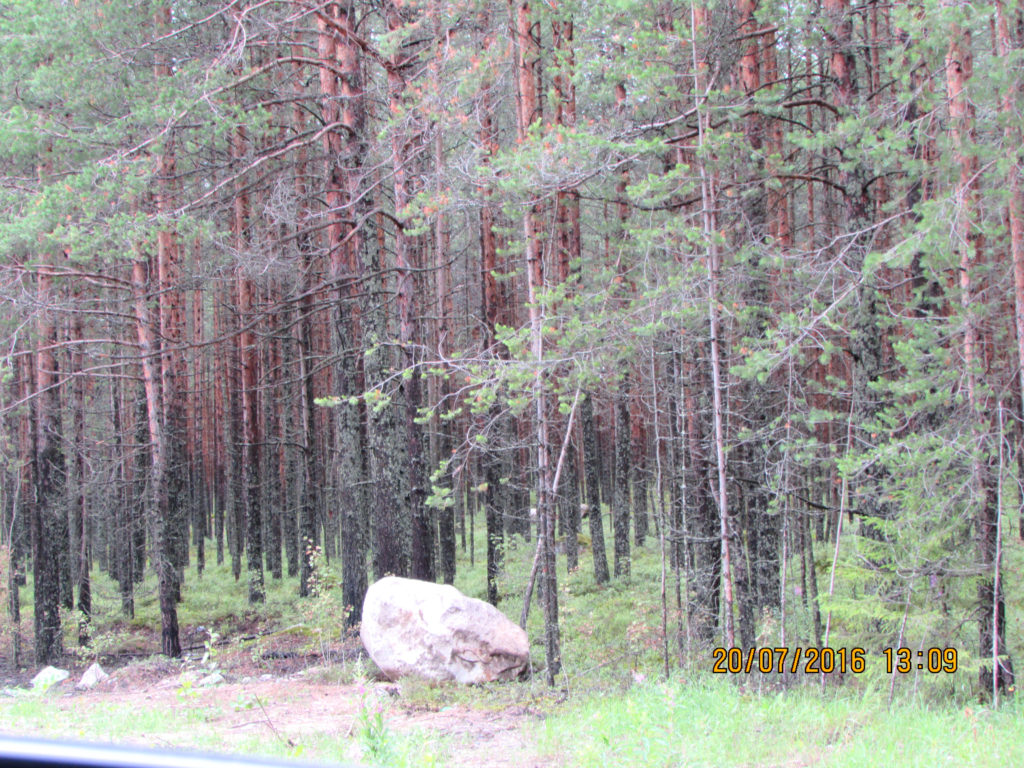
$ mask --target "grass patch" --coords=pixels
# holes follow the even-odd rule
[[[153,739],[166,730],[170,717],[181,718],[184,710],[168,711],[164,709],[108,702],[92,702],[88,707],[70,707],[67,702],[52,694],[39,697],[22,697],[0,700],[0,719],[4,724],[4,732],[29,733],[46,738],[156,745]]]
[[[889,711],[876,699],[859,698],[845,693],[820,695],[806,688],[765,695],[747,694],[729,680],[700,676],[689,680],[637,686],[625,695],[595,698],[548,719],[540,735],[541,749],[564,765],[585,768],[613,765],[659,766],[684,765],[688,768],[740,766],[815,765],[855,768],[888,765],[929,767],[970,765],[979,768],[1024,764],[1024,736],[1019,727],[1021,707],[1018,702],[997,711],[966,707],[931,707],[906,702]]]
[[[446,737],[422,731],[398,732],[390,727],[390,701],[372,694],[364,696],[358,717],[347,731],[339,721],[317,732],[290,733],[286,727],[277,728],[252,697],[240,693],[234,703],[214,696],[213,690],[181,685],[173,697],[164,696],[158,701],[120,703],[91,696],[84,698],[52,695],[0,698],[0,721],[3,732],[27,734],[48,739],[95,742],[280,758],[295,758],[325,762],[358,762],[365,765],[384,764],[398,768],[443,765],[448,749]],[[243,711],[254,726],[247,732],[235,731],[231,716]]]

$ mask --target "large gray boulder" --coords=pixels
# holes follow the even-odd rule
[[[529,661],[529,643],[525,632],[490,604],[464,595],[452,586],[396,577],[385,577],[370,587],[364,601],[360,634],[367,652],[380,669],[392,680],[409,675],[435,681],[453,680],[468,684],[517,679],[527,669]]]

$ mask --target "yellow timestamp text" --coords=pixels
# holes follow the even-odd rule
[[[713,662],[712,672],[720,674],[735,674],[757,672],[765,674],[773,672],[782,673],[787,671],[791,673],[819,674],[848,673],[859,674],[864,672],[866,651],[862,648],[838,648],[796,647],[752,648],[746,649],[717,647],[712,650]]]
[[[933,674],[958,672],[958,654],[955,648],[943,648],[933,647],[925,649],[914,650],[904,647],[884,649],[883,654],[886,660],[887,674],[895,673],[906,674],[916,670]]]

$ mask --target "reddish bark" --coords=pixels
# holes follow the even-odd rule
[[[970,30],[955,24],[950,31],[950,43],[946,58],[946,82],[949,105],[951,137],[960,174],[956,189],[958,207],[955,230],[956,246],[960,254],[959,280],[964,326],[962,346],[965,385],[974,441],[978,442],[972,468],[972,484],[976,500],[976,536],[981,572],[978,583],[979,611],[979,657],[994,660],[995,666],[982,665],[979,673],[982,689],[997,693],[1011,688],[1014,680],[1013,668],[1007,652],[1005,633],[1005,604],[1000,577],[999,548],[999,516],[996,469],[991,449],[983,456],[983,445],[993,436],[1000,440],[994,419],[995,405],[983,391],[979,375],[985,376],[989,369],[983,349],[991,346],[979,309],[976,273],[985,262],[984,237],[978,218],[978,158],[975,151],[975,108],[966,90],[974,70]]]
[[[550,429],[546,387],[542,370],[544,351],[543,333],[544,313],[540,300],[544,286],[543,259],[536,221],[538,202],[534,200],[528,203],[522,219],[522,229],[531,335],[531,356],[536,367],[533,390],[535,409],[535,429],[538,484],[536,501],[541,549],[542,580],[545,614],[545,637],[548,685],[553,685],[560,668],[560,640],[559,635],[557,582],[554,546],[555,520],[550,459]],[[522,143],[528,140],[530,128],[539,115],[537,91],[540,51],[529,3],[525,0],[515,5],[515,37],[517,48],[518,121],[517,140]]]

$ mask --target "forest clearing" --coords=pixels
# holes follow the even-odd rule
[[[374,742],[386,715],[411,756],[421,704],[448,735],[435,756],[458,763],[460,734],[444,707],[484,721],[494,696],[496,750],[543,763],[585,764],[620,749],[623,761],[695,763],[728,728],[664,732],[655,710],[761,723],[748,752],[727,740],[710,764],[786,762],[773,722],[802,734],[799,761],[851,764],[918,729],[921,741],[955,732],[978,761],[1019,753],[1002,726],[1016,716],[1024,600],[1024,115],[1024,7],[1008,2],[518,0],[83,0],[0,2],[0,670],[15,691],[0,707],[15,722],[65,722],[64,685],[41,697],[21,688],[40,668],[107,660],[126,698],[152,696],[153,709],[236,729],[224,697],[260,703],[261,745],[298,743],[291,685],[339,687],[326,718]],[[454,585],[525,628],[532,651],[528,681],[466,690],[383,683],[359,652],[358,633],[367,588],[387,575]],[[117,692],[100,688],[68,700],[115,706]],[[224,670],[223,688],[208,691],[191,676]],[[915,743],[941,765],[959,753]],[[575,711],[589,730],[590,740],[571,737]],[[648,723],[645,730],[617,731],[621,718]],[[352,736],[324,753],[340,760]],[[366,710],[369,688],[384,709]]]

